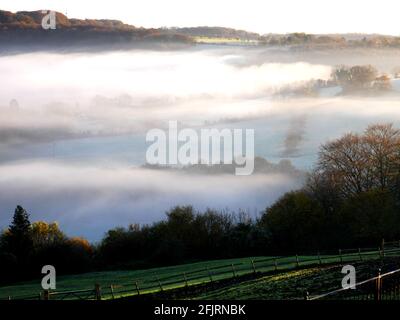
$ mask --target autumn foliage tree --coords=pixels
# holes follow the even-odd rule
[[[0,283],[7,283],[15,281],[20,281],[41,276],[41,268],[45,265],[52,265],[56,267],[57,273],[61,274],[87,271],[92,267],[93,247],[86,239],[80,238],[68,238],[60,229],[56,222],[50,223],[39,221],[31,223],[27,212],[22,206],[17,206],[14,213],[12,221],[9,227],[0,234],[0,265],[3,271],[0,275]]]
[[[32,229],[31,231],[33,244],[35,248],[39,248],[56,244],[65,241],[67,238],[65,234],[61,230],[56,222],[50,223],[43,221],[37,221],[32,223]]]

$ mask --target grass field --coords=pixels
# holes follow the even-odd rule
[[[214,260],[168,267],[156,268],[143,270],[121,271],[93,272],[84,274],[63,276],[57,277],[57,291],[93,290],[96,283],[100,284],[102,291],[102,297],[106,299],[133,295],[137,294],[137,283],[141,294],[157,292],[161,289],[165,290],[182,287],[186,285],[202,284],[207,282],[226,279],[251,273],[255,271],[263,273],[273,271],[278,272],[282,271],[282,276],[278,275],[268,276],[259,282],[263,286],[264,281],[278,285],[282,281],[290,280],[302,275],[309,275],[319,270],[325,270],[324,265],[339,264],[354,261],[369,260],[379,258],[379,251],[369,251],[359,252],[354,250],[350,252],[344,252],[340,255],[303,256],[279,257],[251,257],[236,259]],[[5,299],[9,297],[13,299],[30,297],[37,298],[42,290],[39,280],[4,287],[0,287],[0,299]],[[231,296],[222,294],[222,298],[236,298],[237,292],[243,292],[242,296],[251,298],[253,293],[259,291],[252,288],[252,282],[239,285],[236,289],[232,288],[236,293]],[[317,266],[321,264],[318,268],[303,270],[288,271],[298,267]],[[387,255],[400,255],[399,248],[392,251],[387,250]],[[202,298],[220,297],[221,292],[216,292],[215,295],[206,296]],[[256,297],[263,298],[264,294],[256,293]],[[265,297],[269,297],[268,293]]]
[[[137,280],[144,288],[146,283],[153,284],[158,276],[160,280],[171,276],[171,282],[175,278],[184,284],[184,280],[183,273],[188,273],[200,270],[204,271],[207,267],[212,268],[223,266],[229,264],[249,263],[252,258],[244,258],[242,259],[233,259],[225,260],[207,261],[189,264],[175,266],[149,269],[143,270],[94,272],[76,275],[61,276],[57,277],[57,291],[72,290],[80,290],[94,288],[95,283],[100,284],[102,288],[108,288],[112,285],[134,285]],[[13,297],[30,296],[38,295],[41,290],[40,280],[36,280],[10,286],[0,287],[0,299],[5,299],[9,296]],[[198,283],[208,280],[208,274],[204,274],[204,279],[198,279]],[[195,282],[191,281],[192,285]],[[172,286],[164,286],[167,287],[174,287]]]
[[[342,264],[295,270],[269,275],[259,278],[245,281],[226,287],[219,288],[215,290],[207,290],[207,292],[190,298],[195,299],[218,300],[243,300],[262,299],[269,300],[304,299],[304,293],[309,291],[310,297],[315,296],[341,288],[341,282],[344,276],[341,272],[342,268]],[[376,259],[353,263],[351,264],[356,268],[357,282],[359,282],[376,276],[379,269],[385,272],[399,268],[399,257],[389,257],[382,260]]]

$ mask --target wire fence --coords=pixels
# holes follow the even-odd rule
[[[376,276],[359,282],[352,286],[348,286],[331,291],[323,294],[310,297],[307,292],[305,295],[305,300],[400,300],[400,269],[394,270],[381,274],[381,269],[379,269]],[[380,254],[382,258],[385,257],[397,256],[399,252],[400,241],[385,243],[382,240],[381,252]]]
[[[174,289],[187,288],[199,285],[203,285],[212,284],[219,281],[254,275],[255,277],[269,272],[277,272],[310,266],[319,266],[333,264],[342,264],[350,262],[357,262],[393,256],[400,256],[400,241],[387,243],[375,248],[339,249],[336,254],[322,254],[318,253],[314,255],[277,256],[265,258],[256,258],[246,261],[215,266],[204,267],[186,272],[169,274],[162,276],[156,273],[148,275],[144,278],[134,278],[128,283],[117,283],[105,286],[98,284],[94,284],[92,288],[88,288],[83,290],[51,291],[46,290],[39,292],[35,295],[27,296],[9,296],[2,299],[17,300],[95,300],[114,299],[131,296],[140,296],[162,292]],[[312,297],[313,300],[323,298],[323,296]],[[327,294],[326,297],[334,295],[332,294]]]
[[[400,268],[383,274],[378,271],[378,275],[363,281],[357,283],[352,287],[341,288],[324,294],[312,297],[306,296],[306,300],[373,300],[377,301],[382,300],[400,300]]]

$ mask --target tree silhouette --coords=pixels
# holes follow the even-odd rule
[[[19,261],[22,262],[26,259],[32,248],[32,243],[31,224],[29,220],[29,215],[25,209],[21,206],[17,206],[15,211],[11,225],[9,227],[6,238],[8,249],[10,253],[14,254]]]

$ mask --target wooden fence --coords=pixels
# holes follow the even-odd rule
[[[217,266],[201,268],[181,273],[172,274],[161,277],[155,273],[150,279],[134,279],[129,283],[117,283],[105,286],[98,284],[94,284],[92,288],[74,291],[70,290],[66,291],[43,291],[34,296],[17,296],[13,297],[9,296],[8,299],[29,300],[35,300],[39,299],[48,300],[92,300],[115,299],[123,297],[145,295],[175,289],[216,282],[217,281],[237,278],[243,276],[254,274],[254,276],[261,275],[268,272],[276,272],[316,265],[339,264],[376,259],[382,259],[389,256],[400,256],[400,241],[389,243],[383,243],[375,248],[339,249],[336,254],[323,254],[317,253],[313,256],[310,255],[280,256],[258,259],[250,259],[246,262],[234,263]]]

